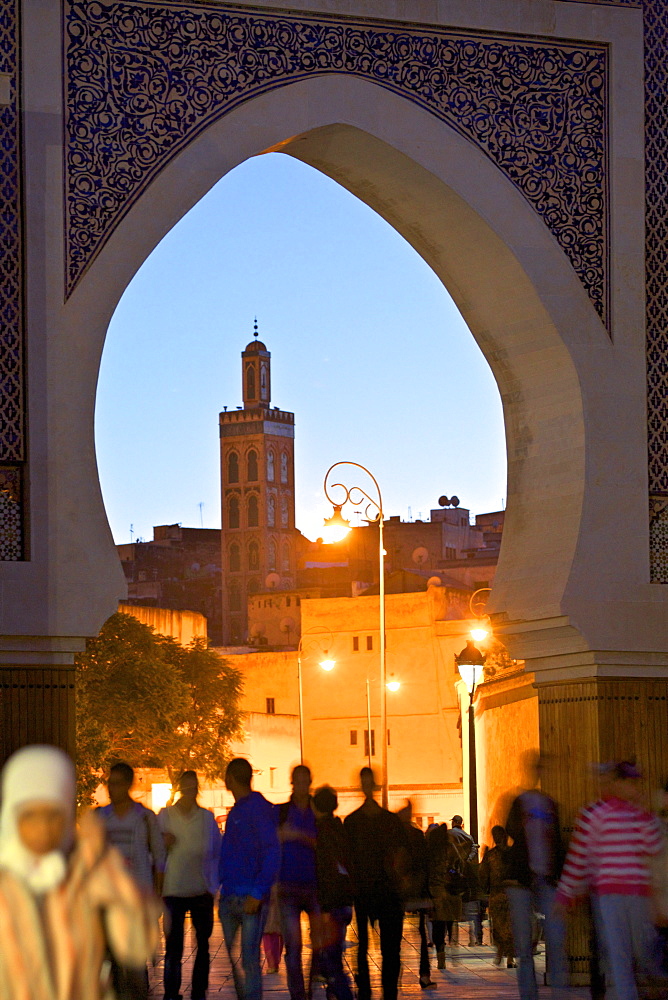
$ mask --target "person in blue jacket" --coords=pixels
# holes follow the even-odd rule
[[[260,793],[252,790],[252,767],[245,758],[235,758],[227,765],[225,781],[226,786],[236,800],[227,818],[221,849],[219,872],[221,886],[219,912],[225,942],[232,965],[237,996],[240,1000],[261,1000],[262,990],[260,947],[270,890],[277,877],[280,861],[280,849],[277,834],[277,822],[272,804]],[[241,962],[243,977],[232,957],[232,949],[239,929],[241,933]]]

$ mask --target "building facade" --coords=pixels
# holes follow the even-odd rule
[[[315,784],[330,783],[337,789],[343,815],[359,805],[359,770],[368,763],[378,770],[381,757],[379,652],[379,597],[303,598],[300,605],[302,634],[301,656],[295,651],[254,652],[225,657],[243,673],[242,705],[249,719],[258,720],[262,715],[284,717],[287,724],[298,722],[300,672],[303,698],[303,758],[311,767]],[[469,814],[463,779],[466,763],[462,749],[462,697],[466,698],[453,659],[465,644],[472,623],[461,615],[456,593],[433,582],[425,592],[386,595],[387,679],[399,682],[398,691],[387,690],[389,808],[399,809],[410,797],[417,821],[425,827],[431,822],[449,820],[454,813]],[[253,765],[276,781],[284,778],[280,763],[272,759],[273,748],[255,739]],[[300,761],[299,731],[295,728],[292,765]],[[325,654],[336,662],[332,670],[324,671],[319,665]]]
[[[205,617],[209,641],[216,646],[222,644],[222,609],[220,529],[188,528],[178,524],[154,526],[152,541],[139,541],[118,545],[117,549],[127,584],[128,602],[139,607],[168,609],[184,612],[196,612]]]

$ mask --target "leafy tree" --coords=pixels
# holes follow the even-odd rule
[[[184,719],[175,734],[169,756],[164,765],[168,770],[172,781],[185,769],[195,769],[209,779],[223,779],[228,757],[227,751],[231,740],[241,733],[242,717],[238,704],[241,693],[241,673],[210,649],[204,639],[196,639],[186,648],[168,639],[167,657],[175,667],[189,691],[188,708]]]
[[[170,638],[160,635],[128,614],[116,613],[105,623],[98,637],[88,641],[86,651],[76,657],[77,683],[77,756],[80,802],[89,802],[104,772],[114,760],[123,759],[135,767],[157,767],[167,769],[171,780],[185,768],[196,769],[209,778],[222,777],[230,740],[240,730],[241,714],[238,705],[241,687],[241,675],[198,639],[186,649]]]

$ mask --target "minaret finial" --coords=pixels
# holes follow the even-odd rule
[[[256,315],[254,322],[254,337],[257,338],[258,336],[258,326],[257,317]]]

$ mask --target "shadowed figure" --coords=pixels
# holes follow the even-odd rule
[[[529,751],[524,758],[529,787],[518,795],[512,803],[505,828],[513,843],[504,856],[504,873],[510,908],[515,951],[518,959],[518,987],[521,1000],[537,1000],[538,993],[533,958],[533,913],[540,913],[545,915],[546,964],[549,985],[562,988],[568,986],[568,968],[565,949],[565,924],[562,916],[555,908],[556,887],[561,871],[563,856],[557,803],[538,787],[547,762],[537,751]]]
[[[364,804],[344,819],[344,827],[350,845],[353,880],[355,887],[355,911],[358,936],[358,1000],[369,1000],[371,993],[368,963],[368,923],[377,924],[379,928],[382,965],[381,977],[384,1000],[396,1000],[400,967],[400,953],[403,925],[402,883],[408,867],[404,836],[400,819],[376,803],[373,796],[377,786],[372,768],[364,767],[360,773],[361,788],[364,795]]]
[[[316,833],[316,820],[311,805],[311,772],[306,765],[300,764],[293,768],[291,778],[293,792],[289,801],[275,807],[278,830],[278,838],[281,845],[281,862],[278,875],[277,896],[281,930],[285,945],[285,960],[288,984],[291,1000],[306,1000],[307,993],[305,987],[302,960],[301,914],[306,913],[312,925],[319,912],[316,891],[316,864],[315,855]],[[312,951],[308,994],[311,994],[310,981],[314,971],[313,964],[316,959],[316,952]]]

